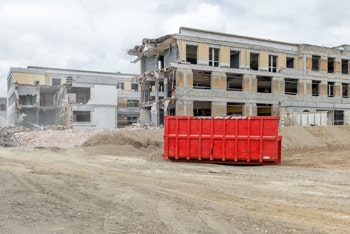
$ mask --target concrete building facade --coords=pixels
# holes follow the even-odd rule
[[[138,121],[139,115],[139,111],[138,107],[140,96],[137,82],[132,82],[132,78],[136,75],[129,74],[76,70],[52,68],[40,67],[29,67],[25,68],[11,68],[7,79],[8,83],[8,92],[7,103],[8,107],[7,118],[8,125],[14,125],[30,127],[39,127],[55,125],[65,126],[67,128],[114,128],[126,126]]]
[[[350,124],[350,101],[349,97],[350,71],[350,46],[346,45],[332,48],[303,44],[296,44],[215,32],[181,27],[178,34],[167,35],[154,39],[143,39],[142,43],[129,50],[128,54],[137,57],[133,62],[140,62],[141,70],[141,75],[138,79],[141,86],[141,122],[151,121],[156,124],[161,124],[164,115],[196,116],[226,116],[230,115],[245,116],[256,115],[260,116],[269,115],[279,115],[283,113],[308,112],[327,112],[328,124]]]
[[[0,97],[0,127],[2,127],[6,126],[7,122],[7,98],[5,97]]]

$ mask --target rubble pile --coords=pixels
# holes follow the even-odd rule
[[[9,147],[22,147],[45,148],[67,148],[76,147],[81,145],[94,135],[99,134],[110,136],[112,136],[113,132],[126,131],[132,131],[136,134],[131,135],[138,135],[134,130],[149,129],[161,129],[162,127],[147,126],[143,126],[134,124],[134,125],[123,128],[115,129],[68,129],[57,127],[57,126],[49,128],[41,128],[31,129],[23,127],[14,127],[0,128],[0,146]]]

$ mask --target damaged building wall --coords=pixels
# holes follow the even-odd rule
[[[167,114],[186,115],[200,114],[216,116],[224,116],[232,112],[233,106],[239,108],[236,112],[245,116],[252,115],[278,115],[282,112],[327,111],[332,124],[345,124],[350,122],[348,113],[350,109],[349,87],[350,61],[350,47],[346,45],[332,48],[317,46],[276,41],[187,28],[180,28],[179,33],[171,35],[173,41],[164,36],[154,39],[143,40],[143,46],[134,46],[140,50],[130,49],[128,53],[137,57],[166,55],[170,46],[177,45],[176,56],[169,56],[169,63],[174,72],[175,76],[168,86],[174,86],[173,91],[167,96],[163,96],[161,87],[164,77],[160,76],[157,79],[157,74],[166,74],[167,66],[160,70],[152,66],[144,66],[139,80],[142,88],[141,106],[143,119],[152,121],[163,113]],[[171,110],[163,109],[165,100],[169,101]],[[153,41],[152,47],[146,47],[144,42]],[[160,81],[158,86],[156,80]]]
[[[130,74],[77,70],[41,67],[29,67],[25,68],[11,68],[8,78],[8,91],[7,100],[10,112],[8,112],[8,123],[15,125],[19,125],[24,124],[30,127],[38,127],[56,125],[61,125],[68,128],[74,127],[105,128],[114,128],[119,127],[117,122],[118,108],[118,98],[122,95],[131,96],[135,99],[139,100],[140,96],[137,85],[135,87],[135,82],[130,82],[135,75]],[[124,114],[126,119],[138,119],[140,113],[133,110],[126,110]],[[124,88],[124,82],[129,82],[130,86],[133,90],[122,92],[118,92]]]
[[[0,127],[3,127],[7,125],[7,98],[5,97],[0,97]]]

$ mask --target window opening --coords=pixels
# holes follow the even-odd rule
[[[317,71],[319,70],[320,60],[321,57],[320,56],[312,55],[312,70]]]
[[[238,103],[232,102],[228,102],[227,105],[227,115],[230,116],[242,116],[243,111],[243,107],[244,103]]]
[[[191,45],[186,45],[186,61],[192,64],[197,64],[197,46]]]
[[[211,66],[218,67],[219,65],[219,49],[215,48],[209,48],[209,66]]]
[[[211,72],[195,70],[193,70],[193,88],[196,89],[210,89],[211,87]]]
[[[316,81],[314,79],[312,82],[312,96],[319,96],[319,87],[320,81]]]
[[[292,79],[286,78],[285,81],[285,94],[290,95],[297,95],[298,91],[298,80],[296,79]]]
[[[242,81],[243,75],[239,74],[227,73],[227,91],[242,91]]]
[[[193,108],[193,115],[196,116],[211,116],[211,102],[201,101],[194,101]]]
[[[276,72],[277,70],[277,56],[271,55],[269,58],[269,72]]]
[[[239,69],[239,64],[240,60],[239,59],[240,53],[239,51],[235,51],[231,50],[230,53],[230,68],[234,68]]]
[[[328,93],[328,97],[334,97],[334,82],[328,82],[328,87],[327,91]]]
[[[328,58],[328,73],[334,73],[334,66],[335,58]]]
[[[272,78],[271,77],[259,76],[257,78],[257,92],[262,93],[271,93],[271,82]]]
[[[286,67],[289,68],[294,68],[294,58],[292,57],[287,57],[286,62]]]
[[[91,120],[91,115],[90,111],[73,111],[73,121],[76,122],[90,122]]]
[[[259,68],[259,54],[257,53],[250,53],[250,69],[253,70],[258,70]]]

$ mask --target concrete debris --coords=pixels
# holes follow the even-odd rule
[[[135,124],[135,125],[124,128],[114,129],[66,129],[62,126],[52,126],[49,128],[43,128],[31,129],[23,127],[16,127],[0,128],[0,146],[9,147],[20,147],[43,148],[69,148],[76,147],[81,145],[94,135],[102,133],[109,133],[121,131],[132,131],[144,129],[159,129],[162,127],[144,126]]]

